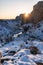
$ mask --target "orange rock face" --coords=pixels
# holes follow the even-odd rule
[[[42,20],[43,20],[43,1],[39,1],[36,5],[33,6],[33,10],[30,14],[30,15],[27,20],[26,22],[31,22],[36,23]]]
[[[37,23],[39,21],[43,20],[43,1],[39,1],[36,5],[33,6],[33,10],[31,14],[33,19],[33,21]]]

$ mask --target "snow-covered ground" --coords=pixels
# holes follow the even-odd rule
[[[39,63],[43,63],[43,42],[35,41],[28,41],[28,44],[27,44],[22,40],[23,41],[18,40],[20,41],[14,41],[9,43],[5,45],[3,46],[5,47],[0,48],[1,53],[2,51],[2,56],[4,56],[0,59],[4,61],[3,64],[4,65],[37,65],[38,61]],[[39,52],[37,52],[34,50],[33,49],[31,50],[32,47],[35,47],[39,49],[37,51]],[[32,52],[33,52],[33,53],[32,54]]]
[[[30,23],[29,24],[25,24],[20,27],[21,24],[19,24],[19,26],[17,26],[18,25],[18,23],[15,22],[15,27],[14,24],[12,22],[10,23],[8,22],[9,25],[10,25],[10,28],[12,26],[13,32],[15,33],[13,34],[13,36],[12,36],[13,40],[9,42],[6,42],[7,43],[0,41],[0,51],[2,53],[1,62],[2,62],[2,65],[39,65],[40,64],[40,65],[43,65],[43,21],[40,22],[34,27],[34,24]],[[4,32],[3,35],[5,34],[6,37],[8,33],[10,37],[11,34],[10,33],[11,32],[11,29],[10,30],[8,28],[4,28],[0,26],[0,28],[1,30],[0,30],[0,35],[1,35],[1,32]],[[8,32],[5,34],[5,32]],[[15,29],[17,29],[15,30]],[[4,37],[2,36],[2,37]],[[10,24],[11,24],[11,25]],[[15,28],[16,27],[16,28]],[[19,27],[19,28],[18,27]],[[14,29],[13,29],[14,28]],[[5,32],[4,32],[5,31]],[[14,32],[15,31],[15,32]]]

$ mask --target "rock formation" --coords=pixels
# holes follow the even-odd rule
[[[23,23],[26,23],[28,22],[31,23],[29,22],[36,23],[40,21],[43,20],[43,1],[39,1],[38,3],[33,6],[33,11],[29,14],[27,18],[24,17],[25,13],[23,14],[19,14],[21,15],[16,18],[20,20],[21,20],[23,25]]]
[[[33,6],[33,11],[30,13],[30,17],[28,17],[28,22],[36,23],[43,20],[43,1],[39,1],[36,5]]]
[[[43,1],[39,1],[36,5],[33,6],[33,11],[31,12],[33,20],[33,21],[37,23],[38,22],[42,20],[43,20]]]

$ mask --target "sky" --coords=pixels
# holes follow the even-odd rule
[[[22,13],[30,13],[32,11],[33,7],[33,5],[37,3],[39,1],[43,1],[43,0],[0,0],[0,19],[12,19],[13,17],[13,19],[17,16]]]

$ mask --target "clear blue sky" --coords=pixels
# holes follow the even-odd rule
[[[18,15],[22,13],[30,13],[32,11],[32,8],[34,4],[36,4],[38,1],[40,1],[40,0],[0,0],[0,20],[2,18],[3,19],[3,18],[15,18]],[[41,0],[42,1],[42,0]]]

